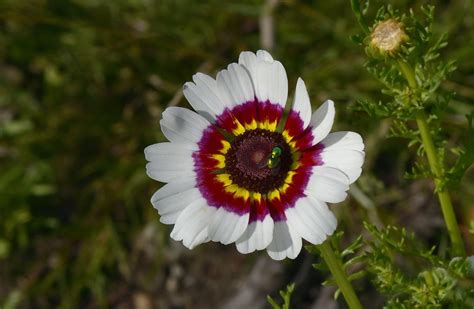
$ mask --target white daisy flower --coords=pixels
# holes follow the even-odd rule
[[[175,225],[170,236],[191,249],[204,242],[213,241],[225,244],[235,243],[238,251],[244,254],[265,249],[273,259],[296,258],[302,247],[302,238],[313,244],[320,244],[336,230],[337,220],[325,203],[339,203],[345,199],[349,185],[360,176],[364,155],[364,144],[359,134],[352,132],[331,132],[335,114],[334,104],[331,100],[324,102],[312,115],[309,97],[303,80],[298,78],[293,103],[282,129],[278,130],[288,95],[288,82],[285,68],[266,51],[261,50],[256,53],[241,52],[238,63],[232,63],[214,79],[202,73],[195,74],[192,81],[184,85],[184,95],[196,112],[180,107],[169,107],[163,113],[160,123],[163,133],[170,142],[154,144],[145,148],[145,157],[149,162],[146,167],[147,173],[152,179],[167,183],[152,196],[151,202],[158,211],[162,223]]]

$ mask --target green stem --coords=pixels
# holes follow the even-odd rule
[[[441,188],[441,178],[443,175],[443,171],[440,165],[439,159],[433,142],[425,115],[421,112],[416,119],[422,139],[425,151],[427,155],[429,164],[435,176],[435,183],[438,190],[437,191],[438,198],[440,203],[446,226],[452,243],[455,255],[460,256],[465,256],[465,251],[463,242],[460,231],[454,211],[449,192],[446,188]]]
[[[362,306],[351,284],[343,267],[342,261],[335,254],[332,248],[330,243],[330,239],[328,239],[320,245],[318,247],[321,253],[321,255],[325,261],[344,297],[350,309],[362,309]]]
[[[415,74],[413,70],[410,66],[410,65],[405,62],[401,60],[398,61],[398,62],[400,69],[403,74],[409,85],[412,89],[417,89],[418,87],[418,83],[416,80]]]
[[[452,244],[455,256],[465,256],[465,251],[463,242],[451,200],[449,192],[447,189],[442,187],[441,180],[444,175],[442,164],[439,159],[424,112],[420,111],[416,116],[416,120],[420,133],[423,145],[431,170],[435,177],[434,181],[436,186],[438,198],[440,203],[445,222]],[[398,63],[401,71],[405,77],[410,87],[415,90],[419,87],[413,70],[407,63],[400,60]]]

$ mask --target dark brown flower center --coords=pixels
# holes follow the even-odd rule
[[[248,131],[236,137],[232,143],[225,159],[226,170],[230,175],[232,182],[250,191],[257,192],[264,194],[274,189],[279,187],[283,184],[292,164],[292,157],[289,145],[285,141],[281,133],[260,129]],[[272,151],[275,155],[275,148],[278,148],[278,158],[272,158]]]

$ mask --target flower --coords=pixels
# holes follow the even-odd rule
[[[360,176],[364,155],[364,145],[360,136],[353,132],[330,132],[335,116],[334,102],[328,100],[312,114],[309,97],[303,80],[298,78],[293,103],[287,117],[284,109],[288,94],[288,81],[284,66],[267,52],[260,49],[257,53],[241,52],[238,63],[232,63],[214,79],[202,73],[194,74],[193,81],[185,83],[183,90],[185,96],[196,112],[180,107],[169,107],[163,113],[160,123],[164,135],[170,142],[151,145],[145,149],[147,175],[156,180],[167,183],[152,196],[151,202],[161,216],[160,221],[165,224],[175,224],[170,236],[191,249],[204,242],[213,241],[225,244],[235,243],[238,251],[244,253],[265,249],[273,259],[295,258],[301,250],[302,238],[314,244],[321,244],[335,229],[338,222],[326,203],[338,203],[345,199],[349,185]]]

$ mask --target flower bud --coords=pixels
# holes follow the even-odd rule
[[[403,42],[405,42],[408,38],[403,28],[403,24],[395,19],[389,19],[379,23],[374,29],[371,34],[370,41],[370,46],[374,49],[383,54],[394,55],[399,48]]]

